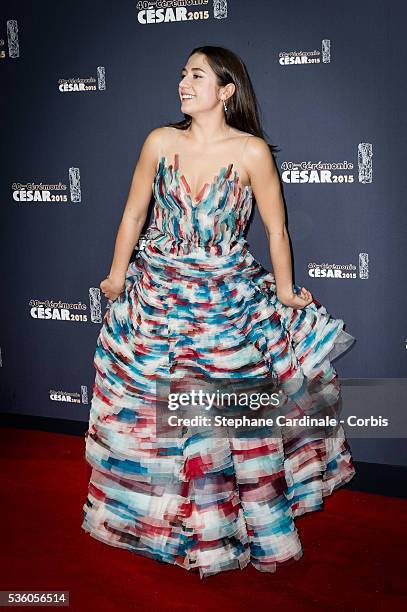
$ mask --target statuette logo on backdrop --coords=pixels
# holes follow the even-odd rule
[[[101,293],[99,287],[89,287],[89,301],[90,309],[91,321],[95,323],[101,323],[103,319],[102,320],[101,301]]]
[[[281,66],[304,65],[326,63],[330,63],[331,59],[331,43],[330,39],[323,39],[321,42],[321,49],[315,49],[311,51],[281,51],[278,55],[278,61]]]
[[[80,176],[80,172],[79,168],[75,167],[71,167],[69,170],[69,176],[70,192],[71,202],[78,203],[76,202],[81,202],[81,195]]]
[[[11,186],[13,201],[20,203],[75,203],[81,202],[80,168],[76,167],[72,167],[68,169],[69,190],[69,196],[67,183],[60,182],[52,184],[51,183],[21,182],[13,182]]]
[[[143,25],[189,21],[208,20],[212,15],[214,19],[224,19],[228,17],[228,5],[227,0],[140,0],[136,4],[138,22]],[[208,9],[213,10],[211,15]]]
[[[6,32],[8,57],[13,59],[14,58],[20,58],[19,40],[18,31],[18,26],[17,21],[12,19],[6,21],[6,26],[7,34]],[[0,59],[5,59],[7,56],[6,52],[5,39],[0,37]]]
[[[358,146],[358,159],[359,181],[361,183],[372,183],[372,158],[373,154],[372,149],[372,143],[360,143]]]
[[[354,183],[355,177],[353,172],[355,164],[346,160],[339,162],[331,162],[318,160],[318,162],[306,161],[285,161],[281,163],[282,179],[285,183],[297,184],[301,183],[324,184],[347,184]],[[372,159],[373,155],[371,143],[359,143],[357,151],[358,182],[364,184],[372,183]]]
[[[328,278],[336,280],[343,280],[360,279],[365,280],[369,278],[369,260],[368,253],[359,253],[357,264],[350,263],[346,264],[325,263],[317,263],[313,262],[308,264],[308,275],[315,279],[324,278]]]
[[[87,77],[87,78],[82,77],[60,78],[58,81],[58,87],[59,91],[64,93],[69,92],[77,92],[100,91],[106,90],[106,81],[105,66],[98,66],[97,69],[96,76]]]

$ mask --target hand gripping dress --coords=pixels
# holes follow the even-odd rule
[[[178,153],[172,159],[161,156],[152,186],[155,199],[153,219],[146,233],[146,245],[128,266],[124,290],[105,312],[94,357],[95,376],[88,429],[85,435],[86,459],[92,468],[81,528],[98,540],[156,560],[198,570],[201,577],[252,564],[260,571],[274,572],[278,566],[296,561],[304,554],[294,518],[323,507],[323,499],[355,475],[350,448],[340,425],[333,437],[285,443],[284,437],[215,439],[186,434],[173,440],[156,436],[153,398],[157,380],[186,375],[229,378],[277,376],[281,382],[302,379],[323,382],[326,387],[338,389],[337,373],[331,362],[354,342],[342,319],[334,319],[316,299],[304,309],[292,309],[278,301],[274,276],[250,254],[244,233],[252,208],[252,187],[242,186],[232,164],[221,168],[211,184],[206,183],[195,200],[185,176],[180,173]]]

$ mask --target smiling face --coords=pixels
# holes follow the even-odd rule
[[[182,76],[179,85],[179,94],[181,101],[181,111],[192,116],[197,113],[211,110],[222,105],[219,101],[223,92],[224,88],[220,88],[217,83],[217,78],[214,72],[210,66],[205,55],[201,53],[194,53],[188,60],[182,71]]]

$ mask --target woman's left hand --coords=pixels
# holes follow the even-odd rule
[[[294,293],[293,291],[287,295],[280,295],[277,291],[277,296],[279,300],[283,305],[288,306],[295,309],[301,309],[305,307],[310,304],[313,300],[312,294],[304,287],[301,287],[300,293]]]

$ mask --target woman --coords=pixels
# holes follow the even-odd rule
[[[86,457],[92,468],[82,527],[95,538],[157,560],[199,570],[201,577],[252,563],[260,571],[274,571],[280,564],[298,560],[303,552],[293,518],[322,507],[324,497],[352,478],[355,472],[349,448],[340,426],[332,437],[291,435],[249,437],[228,435],[221,438],[182,428],[170,438],[157,428],[157,383],[161,380],[229,379],[239,381],[277,377],[281,386],[294,383],[296,396],[287,391],[293,412],[313,413],[308,383],[325,400],[324,389],[339,391],[337,373],[330,362],[354,343],[342,320],[333,318],[306,288],[293,285],[289,242],[277,170],[259,123],[256,99],[245,66],[235,54],[224,48],[207,46],[194,49],[182,71],[179,92],[184,121],[153,130],[146,138],[139,157],[117,237],[110,273],[99,285],[110,303],[100,331],[94,361],[96,372],[86,444]],[[254,196],[266,230],[274,274],[264,269],[251,255],[244,235]],[[128,264],[146,219],[152,188],[155,198],[154,217],[146,234],[147,246]]]

